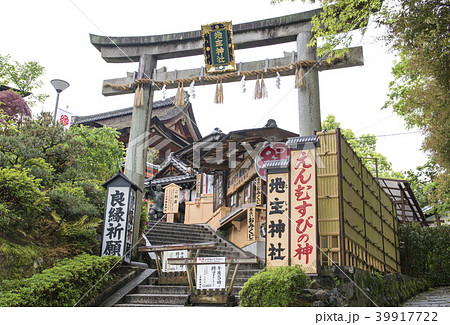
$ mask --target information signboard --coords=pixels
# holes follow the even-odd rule
[[[197,263],[218,263],[214,264],[197,265],[197,275],[196,288],[200,290],[205,289],[225,289],[225,285],[226,281],[225,276],[226,276],[225,257],[201,257],[197,259]]]

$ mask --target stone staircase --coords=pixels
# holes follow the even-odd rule
[[[159,222],[151,222],[149,226],[150,231],[147,234],[147,238],[152,245],[158,245],[184,243],[190,243],[217,242],[216,249],[201,249],[199,257],[215,256],[240,257],[249,256],[253,256],[253,254],[243,251],[216,233],[212,228],[207,225],[193,225]],[[189,295],[189,287],[182,285],[162,285],[158,284],[158,279],[157,272],[154,272],[117,303],[113,305],[116,307],[145,307],[184,306],[187,304]],[[240,265],[233,287],[232,293],[238,300],[238,293],[241,289],[244,283],[253,275],[259,271],[264,267],[261,262],[258,264],[244,264]],[[229,277],[231,278],[235,267],[232,265]]]

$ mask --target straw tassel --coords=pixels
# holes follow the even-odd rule
[[[138,86],[135,91],[135,94],[133,106],[136,107],[137,107],[137,99],[139,92],[139,86]]]
[[[223,88],[222,81],[221,79],[219,83],[219,80],[216,85],[216,90],[215,94],[214,103],[218,104],[222,104],[223,102]]]
[[[255,86],[254,95],[254,99],[260,99],[262,97],[261,90],[261,86],[259,78],[259,76],[257,76],[257,78]]]
[[[143,107],[144,105],[144,94],[143,87],[140,85],[136,88],[134,102],[134,107]]]
[[[261,98],[267,98],[268,96],[268,91],[266,85],[265,86],[263,75],[261,78]]]
[[[178,86],[177,93],[175,97],[175,106],[184,106],[185,104],[184,87],[182,83],[179,83]]]
[[[295,88],[300,88],[304,86],[305,85],[304,78],[303,69],[301,65],[300,66],[296,68],[295,77]]]

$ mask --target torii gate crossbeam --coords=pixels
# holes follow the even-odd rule
[[[115,63],[139,62],[141,54],[146,53],[155,56],[158,60],[191,56],[203,54],[203,42],[200,30],[194,31],[161,35],[129,37],[109,37],[90,34],[91,43],[101,52],[102,57],[106,62]],[[311,29],[310,24],[312,17],[320,13],[323,9],[316,9],[310,11],[274,18],[233,25],[233,38],[235,50],[245,49],[264,46],[296,41],[298,34],[303,31],[308,33]]]

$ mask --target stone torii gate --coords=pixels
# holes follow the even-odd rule
[[[136,77],[134,73],[129,73],[123,78],[105,80],[102,92],[104,96],[109,96],[132,93],[136,90],[131,87],[124,89],[114,88],[108,85],[131,85],[135,79],[149,79],[165,81],[179,79],[186,79],[203,75],[203,68],[167,72],[165,68],[156,70],[157,61],[167,59],[199,55],[203,55],[203,42],[200,29],[195,31],[161,35],[130,37],[111,37],[95,35],[90,35],[91,42],[101,53],[102,58],[108,63],[116,63],[139,62],[139,69]],[[284,57],[250,62],[237,63],[241,71],[263,70],[265,78],[276,77],[276,72],[270,72],[270,68],[290,65],[299,60],[317,60],[316,48],[306,47],[312,37],[311,28],[311,18],[320,13],[321,9],[308,11],[280,17],[233,25],[233,34],[234,46],[236,50],[272,45],[297,41],[297,52],[287,53]],[[345,59],[331,65],[317,64],[304,75],[304,87],[298,88],[299,132],[300,136],[309,135],[321,130],[318,71],[324,70],[363,65],[362,47],[351,48]],[[144,106],[134,107],[126,163],[125,175],[142,189],[144,185],[146,150],[145,144],[149,136],[153,97],[153,93],[156,87],[150,83],[145,83],[143,87],[144,97]],[[139,239],[139,228],[140,214],[136,213],[134,225],[133,247]],[[215,83],[207,78],[199,78],[195,85],[203,85]],[[235,78],[227,78],[222,82],[230,82],[239,81],[242,77],[238,72]],[[288,69],[279,74],[283,76],[295,74],[295,69]],[[141,211],[142,203],[142,193],[137,199],[137,211]],[[166,84],[166,89],[177,88],[176,83]],[[257,79],[255,75],[246,77],[246,80]]]

